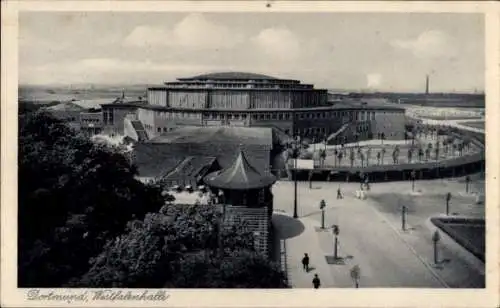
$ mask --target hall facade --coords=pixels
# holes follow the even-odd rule
[[[338,131],[348,123],[352,135],[357,135],[361,139],[371,138],[383,133],[387,139],[401,139],[404,131],[404,109],[392,104],[365,104],[361,102],[347,102],[329,101],[327,89],[316,89],[312,84],[302,84],[299,80],[281,79],[264,75],[248,73],[229,72],[208,74],[185,78],[179,78],[173,82],[167,82],[161,86],[147,88],[147,101],[126,102],[118,100],[113,103],[102,105],[103,113],[103,132],[107,134],[124,135],[124,127],[137,127],[146,132],[149,139],[183,126],[222,126],[267,127],[277,129],[290,136],[296,134],[304,137],[322,140]]]

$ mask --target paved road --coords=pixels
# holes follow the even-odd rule
[[[318,226],[321,218],[318,206],[321,199],[327,200],[326,225],[338,224],[340,228],[340,256],[349,258],[345,259],[346,265],[330,265],[330,272],[336,287],[352,287],[352,282],[349,275],[349,270],[355,263],[361,267],[361,287],[426,287],[439,288],[445,286],[436,274],[437,270],[430,268],[422,260],[430,261],[432,249],[431,242],[415,233],[401,236],[394,226],[397,222],[394,217],[390,217],[385,213],[381,213],[371,201],[354,199],[354,191],[360,186],[355,183],[347,184],[341,183],[345,195],[345,199],[338,201],[334,199],[339,183],[315,182],[311,191],[306,183],[299,183],[299,215],[317,221]],[[275,208],[291,213],[293,209],[293,182],[278,182],[273,190],[275,197]],[[317,233],[320,249],[325,255],[332,255],[333,247],[333,237],[330,232]],[[466,272],[455,278],[454,271],[450,269],[444,273],[447,281],[461,281]],[[376,184],[385,186],[384,190],[393,188],[396,193],[403,183],[396,185],[389,184]],[[463,265],[464,262],[456,260],[452,266]],[[451,283],[452,288],[457,284]]]

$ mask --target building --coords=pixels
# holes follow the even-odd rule
[[[147,102],[141,101],[124,102],[120,100],[109,104],[103,104],[103,133],[113,135],[125,135],[125,119],[140,122],[147,138],[151,139],[182,126],[222,126],[267,127],[276,129],[288,135],[298,134],[309,139],[323,140],[342,129],[347,134],[345,138],[329,138],[333,142],[350,141],[356,138],[367,138],[384,133],[387,139],[400,138],[404,131],[404,108],[391,104],[362,104],[358,101],[347,103],[336,99],[330,101],[327,90],[314,88],[312,84],[302,84],[299,80],[281,79],[259,74],[231,72],[200,75],[187,78],[180,78],[173,82],[167,82],[161,86],[148,88]],[[388,126],[387,121],[396,121]]]
[[[141,177],[151,178],[166,175],[185,158],[190,156],[197,157],[211,157],[216,159],[221,168],[227,168],[232,164],[240,150],[244,152],[249,162],[263,173],[270,173],[272,166],[272,160],[273,138],[272,129],[268,128],[226,127],[202,127],[191,126],[179,128],[144,142],[134,144],[134,159]]]
[[[272,245],[271,229],[271,225],[273,209],[273,195],[271,191],[271,186],[275,183],[276,179],[273,175],[262,173],[248,162],[244,153],[241,150],[232,164],[227,168],[208,174],[204,179],[204,181],[211,191],[217,195],[218,204],[222,205],[224,224],[236,224],[243,220],[246,224],[248,231],[253,232],[255,242],[255,249],[264,255],[269,256]]]
[[[80,130],[80,116],[81,112],[85,112],[86,109],[72,102],[64,102],[48,107],[44,107],[40,109],[46,111],[54,117],[68,124],[68,126],[78,131]]]
[[[102,112],[99,110],[89,110],[80,112],[79,119],[80,117],[80,124],[79,122],[81,132],[87,136],[92,137],[90,136],[96,135],[101,133],[103,125],[102,120]]]

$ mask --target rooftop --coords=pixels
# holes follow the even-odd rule
[[[172,170],[165,175],[164,174],[165,178],[175,177],[180,176],[193,176],[195,177],[199,175],[204,175],[204,170],[208,170],[209,167],[216,161],[216,157],[200,156],[188,156],[181,162]]]
[[[271,128],[249,127],[201,127],[187,126],[185,127],[181,127],[162,135],[156,137],[148,141],[148,143],[224,143],[234,143],[236,139],[240,143],[247,145],[264,145],[271,146],[273,141]]]
[[[178,80],[277,80],[277,78],[270,76],[259,74],[243,72],[220,72],[216,73],[211,73],[203,74],[191,77],[183,78],[178,78]]]
[[[354,109],[352,108],[358,109],[362,108],[363,109],[386,109],[401,110],[405,110],[405,108],[397,104],[387,102],[383,101],[370,101],[348,100],[342,100],[333,104],[334,107],[340,109]]]
[[[66,102],[44,108],[49,111],[83,111],[87,110],[83,107],[78,105],[72,102]]]
[[[236,159],[232,165],[224,170],[211,173],[204,178],[204,181],[208,186],[225,189],[244,190],[262,188],[273,184],[277,180],[272,174],[262,174],[248,162],[243,152],[240,151]]]

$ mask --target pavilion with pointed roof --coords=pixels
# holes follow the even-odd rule
[[[247,222],[248,230],[254,233],[255,248],[266,256],[270,254],[271,240],[271,224],[273,208],[273,195],[271,191],[271,186],[276,182],[276,178],[272,174],[261,172],[249,163],[243,151],[241,150],[232,165],[222,170],[211,173],[204,177],[204,182],[217,196],[217,201],[218,205],[222,206],[223,216],[223,221],[237,223],[239,218]]]
[[[205,184],[212,189],[222,191],[224,198],[226,204],[257,207],[268,203],[270,195],[270,187],[276,182],[276,178],[271,174],[264,174],[259,171],[249,163],[243,151],[240,150],[239,154],[232,165],[225,169],[208,174],[204,179]]]

